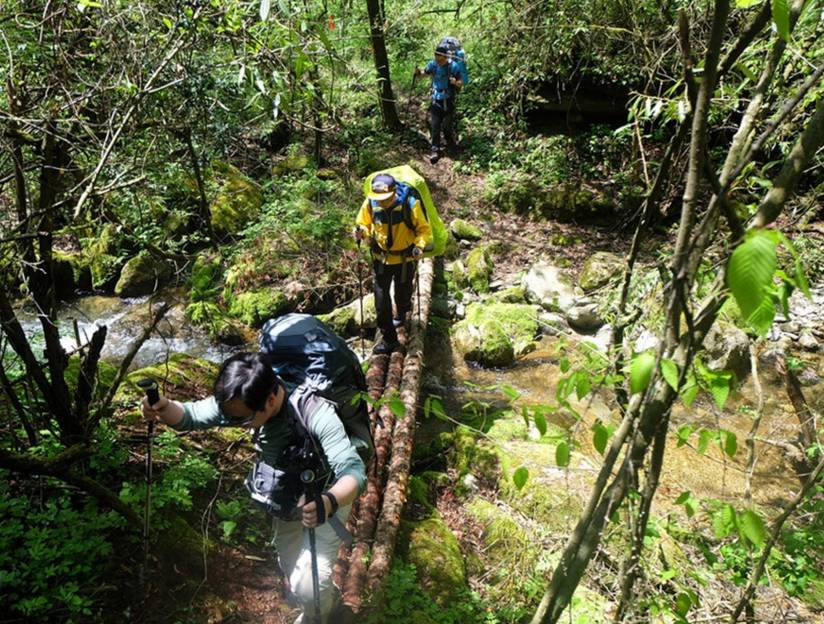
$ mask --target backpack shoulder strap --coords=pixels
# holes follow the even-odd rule
[[[423,201],[422,197],[418,190],[413,185],[408,185],[409,191],[406,197],[403,208],[403,220],[407,227],[414,232],[415,230],[414,223],[412,217],[414,203],[416,201],[420,204],[421,210],[425,220],[428,222],[428,216]]]

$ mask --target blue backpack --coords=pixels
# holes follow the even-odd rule
[[[457,66],[459,70],[461,79],[464,85],[469,83],[468,71],[466,61],[466,56],[463,50],[459,39],[451,36],[446,36],[440,42],[438,47],[445,47],[449,52],[449,57]]]

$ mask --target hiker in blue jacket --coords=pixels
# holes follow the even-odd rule
[[[454,151],[457,147],[457,135],[455,127],[455,105],[457,93],[468,80],[465,63],[455,56],[446,43],[442,42],[436,47],[434,60],[430,60],[423,70],[416,69],[416,74],[421,75],[425,74],[431,76],[431,102],[429,112],[431,149],[430,162],[434,164],[439,160],[442,151],[441,142],[441,134],[443,133],[448,151]]]

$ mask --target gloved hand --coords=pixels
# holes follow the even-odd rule
[[[353,231],[353,237],[356,241],[360,241],[366,238],[366,233],[364,229],[360,227],[356,227]]]
[[[420,259],[423,255],[423,251],[420,247],[416,246],[414,246],[412,250],[412,257],[415,259]]]

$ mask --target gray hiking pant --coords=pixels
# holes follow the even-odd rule
[[[314,600],[312,576],[312,559],[309,541],[309,530],[305,529],[300,521],[286,521],[278,520],[275,524],[275,540],[281,569],[288,580],[292,591],[302,606],[304,613],[303,622],[311,622],[314,615]],[[337,590],[333,585],[331,578],[332,568],[336,559],[341,540],[329,524],[325,523],[315,529],[315,533],[319,578],[321,617],[321,624],[333,624],[328,618],[334,606]],[[345,527],[352,505],[339,508],[336,515]]]
[[[455,127],[455,98],[449,98],[445,100],[432,101],[429,111],[431,149],[438,152],[441,148],[441,135],[443,134],[448,148],[453,149],[457,144],[457,137]]]

